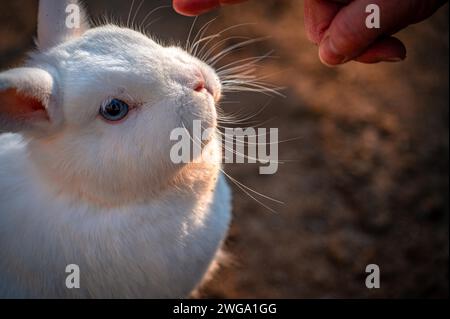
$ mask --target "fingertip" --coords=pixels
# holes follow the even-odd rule
[[[209,11],[221,5],[220,4],[219,0],[173,0],[173,7],[176,12],[183,15],[188,16],[196,16]]]
[[[227,4],[237,4],[248,1],[249,0],[220,0],[220,4],[224,5]]]
[[[173,0],[173,1],[172,5],[174,10],[178,13],[182,15],[192,16],[189,10],[187,10],[185,1],[179,0]]]
[[[395,63],[404,61],[406,58],[406,56],[398,56],[400,55],[395,56],[391,55],[393,56],[384,56],[378,57],[380,56],[368,57],[366,56],[362,57],[358,57],[354,59],[354,61],[366,64],[374,64],[384,62]]]
[[[340,53],[339,52],[333,42],[333,38],[326,34],[319,46],[319,57],[322,63],[328,66],[336,66],[352,60],[362,63],[370,64],[382,62],[399,62],[405,60],[407,52],[406,48],[402,41],[394,37],[390,37],[381,39],[372,44],[371,46],[362,53],[355,57],[347,57]]]
[[[390,37],[378,41],[371,45],[367,50],[354,59],[358,62],[372,64],[370,63],[389,62],[399,62],[405,60],[407,52],[405,45],[398,39],[394,37]]]
[[[325,35],[322,41],[320,42],[319,47],[319,57],[322,63],[328,66],[336,66],[344,63],[348,61],[349,59],[337,51],[329,35]]]

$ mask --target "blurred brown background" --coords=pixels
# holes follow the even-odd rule
[[[301,138],[295,141],[280,144],[280,159],[289,159],[275,175],[259,175],[257,165],[226,165],[226,171],[236,179],[259,192],[283,201],[285,205],[267,202],[278,213],[271,213],[234,186],[234,221],[225,247],[232,258],[198,294],[202,297],[239,298],[311,298],[448,297],[449,215],[448,193],[449,131],[449,73],[448,4],[427,22],[410,27],[399,35],[408,47],[408,60],[398,64],[362,65],[353,63],[337,68],[327,68],[320,64],[315,47],[306,40],[303,25],[302,0],[259,0],[221,10],[199,18],[196,30],[213,17],[219,16],[210,28],[212,33],[240,23],[257,23],[235,29],[226,34],[252,37],[271,36],[268,40],[250,46],[231,55],[222,64],[274,50],[277,58],[266,60],[257,71],[263,76],[272,74],[269,81],[275,85],[285,87],[286,98],[274,98],[266,109],[255,119],[265,123],[262,127],[279,127],[280,139]],[[35,32],[37,0],[0,1],[0,65],[2,69],[19,65],[28,50],[32,49]],[[168,7],[155,13],[151,19],[160,18],[148,30],[164,40],[185,41],[193,19],[179,16]],[[256,113],[269,99],[261,94],[229,94],[222,106],[227,112]],[[120,0],[86,0],[91,16],[99,19],[105,13],[126,21],[132,1]],[[369,290],[365,286],[365,266],[370,263],[379,264],[381,271],[381,288]],[[152,9],[171,1],[145,1],[137,15],[137,23]]]

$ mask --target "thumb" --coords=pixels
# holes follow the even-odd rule
[[[373,0],[355,0],[340,10],[331,23],[319,46],[319,54],[322,61],[326,64],[331,65],[335,65],[343,63],[353,59],[363,54],[361,61],[367,60],[374,61],[403,59],[406,55],[403,44],[400,41],[389,38],[386,40],[380,39],[394,33],[410,24],[411,18],[415,13],[410,11],[414,9],[412,0],[393,1]],[[366,24],[366,19],[372,12],[366,12],[366,8],[372,4],[378,5],[380,22],[379,28],[369,28]]]

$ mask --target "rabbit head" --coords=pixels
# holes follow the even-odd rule
[[[13,69],[0,73],[0,131],[21,133],[28,144],[30,157],[41,177],[69,194],[77,192],[93,200],[112,204],[159,192],[190,164],[174,164],[170,159],[170,150],[173,144],[169,137],[173,129],[184,126],[190,132],[194,120],[201,120],[204,128],[215,128],[216,120],[215,103],[220,99],[221,87],[219,79],[212,68],[178,47],[165,47],[143,34],[133,30],[112,25],[90,28],[82,8],[79,27],[67,27],[66,22],[68,5],[77,5],[75,0],[40,0],[37,51],[32,53],[25,67]]]

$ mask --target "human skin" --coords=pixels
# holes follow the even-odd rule
[[[233,4],[240,3],[248,0],[173,0],[173,6],[176,11],[181,14],[191,16],[196,16],[214,9],[222,5]]]
[[[317,45],[320,59],[325,65],[334,66],[353,60],[364,63],[391,62],[403,61],[406,57],[406,48],[400,40],[392,35],[412,24],[425,20],[444,4],[447,0],[304,0],[305,26],[308,39]],[[173,5],[176,11],[185,15],[198,15],[223,5],[234,4],[246,1],[247,0],[173,0]],[[365,21],[367,16],[366,7],[370,4],[377,4],[380,9],[380,28],[366,28]]]

